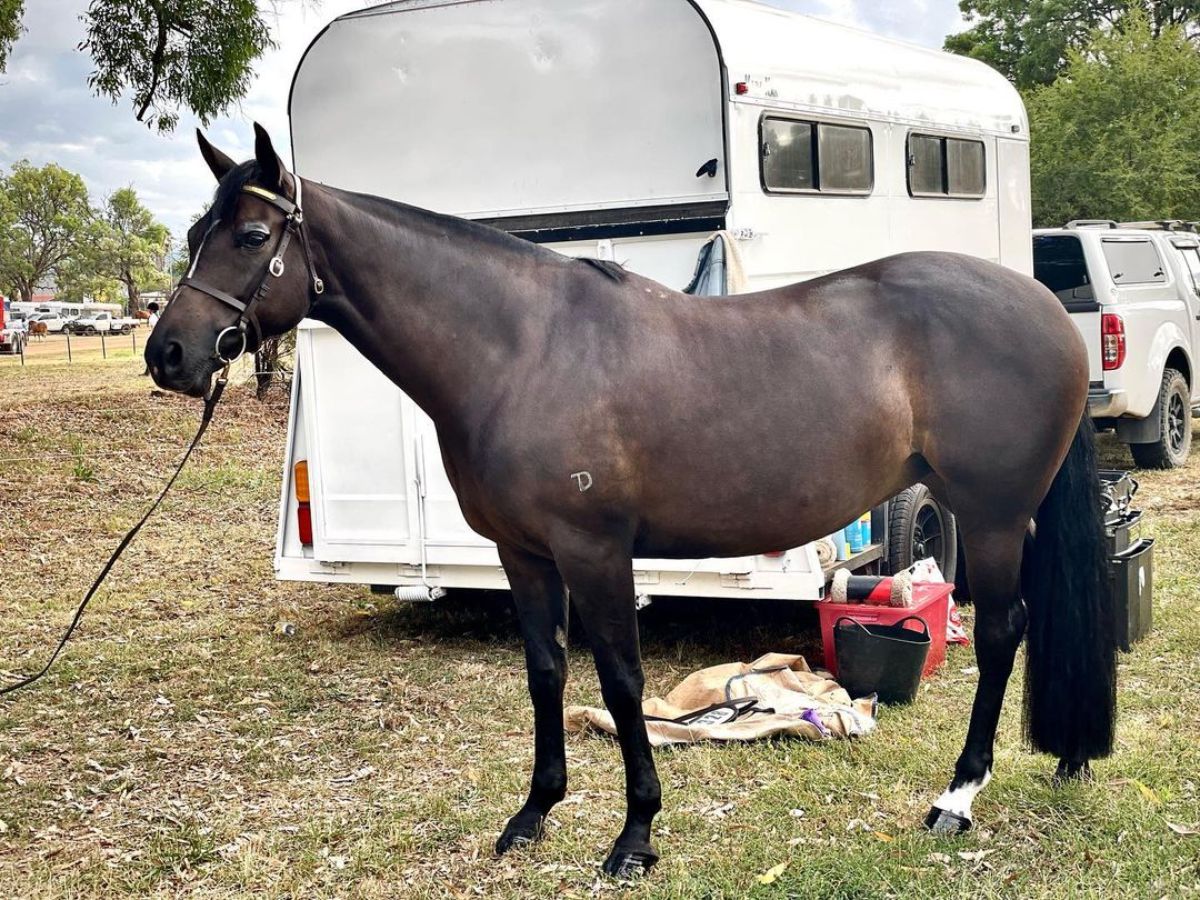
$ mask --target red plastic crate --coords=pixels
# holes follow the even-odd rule
[[[930,650],[922,675],[927,678],[945,661],[948,608],[948,599],[954,588],[954,584],[916,583],[914,587],[914,606],[905,608],[854,604],[817,603],[826,667],[836,677],[837,668],[834,638],[834,625],[843,615],[865,625],[879,624],[886,625],[895,624],[909,616],[917,616],[926,622],[931,638]],[[904,627],[917,631],[921,631],[915,622],[909,622]]]

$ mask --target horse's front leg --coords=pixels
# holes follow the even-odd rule
[[[534,709],[535,755],[531,787],[526,803],[508,822],[496,845],[496,852],[501,855],[514,846],[531,843],[541,836],[545,818],[551,807],[565,797],[567,780],[563,723],[563,693],[567,668],[566,654],[567,604],[561,576],[552,561],[501,546],[500,556],[511,587],[525,645],[528,685]]]
[[[621,878],[649,870],[659,858],[650,841],[652,821],[661,808],[661,792],[641,705],[644,684],[639,645],[631,555],[628,550],[600,537],[573,536],[568,546],[555,545],[555,558],[567,584],[575,608],[587,631],[601,685],[602,696],[616,726],[626,774],[627,814],[625,824],[602,868],[607,874]]]

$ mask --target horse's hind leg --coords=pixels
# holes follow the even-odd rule
[[[957,833],[970,828],[972,802],[991,778],[994,741],[1008,681],[1013,667],[1015,655],[1026,628],[1026,612],[1020,594],[1020,571],[1025,525],[1019,522],[1003,528],[981,526],[960,514],[959,523],[963,530],[968,578],[976,615],[974,636],[979,678],[964,748],[956,764],[954,777],[948,788],[935,803],[925,821],[927,827],[937,833]]]
[[[631,555],[627,550],[606,544],[599,538],[584,544],[582,538],[572,538],[569,548],[555,547],[555,558],[566,582],[576,611],[585,626],[591,644],[604,701],[615,723],[625,768],[627,805],[626,823],[603,867],[606,874],[624,878],[652,867],[659,857],[650,842],[652,820],[661,808],[661,793],[641,705],[644,682],[640,656]]]
[[[567,782],[563,725],[563,694],[567,667],[566,654],[567,602],[561,577],[552,561],[501,547],[500,556],[511,587],[525,644],[528,685],[534,709],[535,731],[535,760],[530,791],[526,803],[507,824],[496,845],[496,852],[502,854],[516,845],[535,842],[540,836],[548,810],[565,796]]]

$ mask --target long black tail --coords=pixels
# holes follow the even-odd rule
[[[1034,748],[1076,763],[1105,756],[1113,749],[1116,712],[1116,655],[1113,599],[1108,577],[1093,424],[1085,414],[1065,459],[1037,513],[1034,541],[1027,543],[1023,579],[1028,615],[1028,638],[1024,712],[1026,737]]]

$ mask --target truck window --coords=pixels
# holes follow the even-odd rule
[[[840,194],[869,194],[873,188],[874,178],[872,135],[869,128],[768,117],[764,117],[761,123],[761,170],[763,187],[769,192],[822,192]]]
[[[1118,285],[1165,283],[1167,279],[1164,267],[1156,249],[1150,240],[1126,240],[1102,239],[1102,247],[1113,281]]]
[[[1178,247],[1177,249],[1185,261],[1186,267],[1190,275],[1193,288],[1196,293],[1200,295],[1200,249],[1193,247]]]
[[[911,133],[908,139],[908,180],[910,195],[922,197],[946,197],[958,199],[980,199],[986,194],[986,150],[981,141]]]
[[[1076,236],[1055,234],[1051,235],[1036,235],[1033,240],[1034,277],[1054,293],[1068,310],[1082,311],[1095,307],[1094,294],[1081,243]]]

